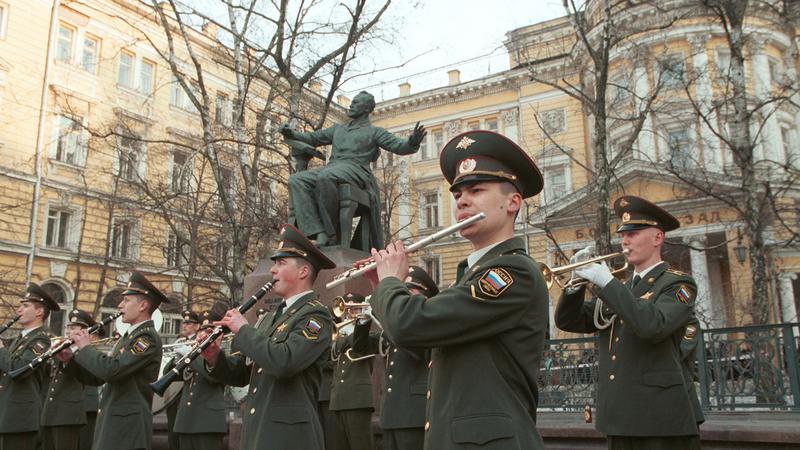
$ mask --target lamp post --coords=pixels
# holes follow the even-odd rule
[[[733,248],[736,258],[740,265],[744,264],[747,253],[747,248],[742,243],[742,239],[741,230],[737,229],[738,238],[737,241],[737,245]]]

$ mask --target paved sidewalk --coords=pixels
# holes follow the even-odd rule
[[[755,411],[753,412],[720,412],[706,413],[706,422],[700,426],[703,450],[728,449],[800,449],[800,412],[770,411]],[[544,439],[548,449],[583,449],[606,448],[604,437],[594,429],[594,423],[585,423],[581,413],[539,412],[537,428]]]

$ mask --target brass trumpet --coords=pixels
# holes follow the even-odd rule
[[[619,252],[601,256],[562,266],[551,268],[544,264],[540,266],[545,279],[548,289],[555,283],[562,289],[579,287],[588,284],[588,281],[580,278],[571,279],[565,282],[560,278],[565,274],[569,273],[582,266],[625,256],[624,252]],[[612,270],[612,274],[616,277],[621,276],[628,267],[627,260],[624,265],[620,268]]]
[[[346,316],[351,318],[359,314],[366,314],[371,315],[371,305],[366,302],[362,303],[348,302],[341,296],[337,296],[333,301],[331,309],[332,314],[338,319],[342,319]]]
[[[332,333],[332,340],[335,341],[341,337],[345,337],[349,335],[349,333],[344,333],[341,329],[349,325],[354,324],[357,319],[352,317],[351,319],[345,320],[339,323],[334,323],[334,329]]]

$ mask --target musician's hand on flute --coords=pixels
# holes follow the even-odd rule
[[[81,349],[91,344],[91,339],[88,333],[83,329],[75,331],[72,337],[73,345],[75,345],[80,349]]]
[[[389,244],[384,250],[379,250],[372,249],[372,256],[376,263],[377,276],[380,281],[388,277],[395,277],[403,281],[408,275],[408,262],[405,247],[402,241],[399,240]]]
[[[250,324],[238,310],[236,307],[227,311],[225,315],[221,321],[214,322],[214,326],[223,326],[228,328],[232,333],[237,334],[240,328],[245,325]]]
[[[372,289],[374,290],[379,282],[377,272],[375,269],[364,272],[363,276],[370,284]],[[356,270],[368,265],[373,262],[373,258],[366,258],[357,261],[353,263],[352,268]],[[373,248],[372,251],[376,251]]]

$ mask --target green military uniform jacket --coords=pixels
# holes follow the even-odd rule
[[[604,304],[603,313],[607,318],[617,314],[612,326],[599,331],[599,378],[597,392],[596,428],[607,435],[620,436],[686,436],[699,434],[685,381],[680,350],[686,324],[692,316],[697,289],[694,280],[688,275],[669,270],[665,262],[651,269],[632,290],[630,281],[624,284],[615,278],[598,293]],[[555,317],[556,325],[562,330],[579,333],[597,332],[593,319],[596,298],[584,303],[584,288],[574,290],[566,289],[558,304]]]
[[[46,366],[42,365],[37,370],[16,379],[12,380],[8,373],[29,364],[32,360],[49,349],[50,345],[50,339],[48,333],[40,327],[30,331],[25,337],[20,336],[13,341],[11,346],[0,348],[0,406],[0,434],[32,432],[39,430],[39,421],[42,405],[41,400],[46,388]]]
[[[92,448],[96,450],[114,449],[116,450],[150,448],[153,434],[151,405],[153,393],[148,384],[157,380],[162,353],[162,345],[160,337],[149,319],[118,341],[110,354],[106,354],[90,346],[83,348],[76,353],[71,364],[66,367],[68,371],[74,370],[79,380],[87,384],[98,386],[105,383],[100,402]]]
[[[48,392],[44,393],[44,404],[41,419],[41,426],[60,426],[85,425],[87,421],[84,406],[84,385],[73,374],[64,370],[65,365],[56,359],[51,359],[52,369]]]
[[[225,411],[224,396],[224,385],[210,376],[205,370],[202,358],[198,358],[187,368],[184,377],[185,382],[183,387],[178,405],[178,410],[173,432],[185,434],[228,433]]]
[[[699,334],[701,331],[700,321],[693,314],[685,328],[684,335],[680,347],[683,370],[684,370],[684,379],[689,397],[692,405],[695,420],[698,425],[702,424],[705,420],[704,416],[695,385],[697,368],[696,365],[698,358],[697,352],[699,343]]]
[[[338,357],[333,373],[330,391],[330,401],[329,410],[336,411],[359,409],[373,409],[372,384],[371,376],[372,368],[372,358],[355,361],[351,361],[345,353],[350,348],[350,354],[355,358],[365,355],[368,342],[368,335],[356,337],[354,334],[333,342],[333,353]]]
[[[84,408],[86,413],[96,413],[99,408],[99,394],[97,386],[85,386],[84,393]]]
[[[493,247],[459,278],[454,285],[427,299],[412,295],[402,280],[392,277],[382,280],[370,300],[373,313],[382,324],[390,340],[399,346],[408,348],[433,347],[430,364],[425,448],[441,450],[454,449],[543,449],[543,443],[535,427],[538,396],[537,381],[548,320],[548,297],[546,285],[539,267],[525,252],[524,240],[512,238]]]
[[[384,332],[369,333],[369,322],[365,325],[357,325],[354,332],[355,337],[364,334],[369,336],[369,344],[366,351],[385,355],[385,364],[384,377],[381,395],[381,404],[380,425],[382,429],[423,428],[425,421],[426,397],[428,385],[428,360],[425,350],[411,350],[396,346],[387,339]]]
[[[332,322],[327,308],[316,300],[316,294],[311,293],[300,298],[279,317],[274,318],[274,314],[264,315],[257,326],[246,325],[240,329],[232,343],[232,350],[242,352],[237,357],[221,353],[217,362],[210,372],[213,377],[230,385],[239,386],[249,385],[249,391],[243,406],[244,411],[241,450],[324,450],[323,433],[317,412],[317,403],[322,367],[325,362],[331,341]]]

